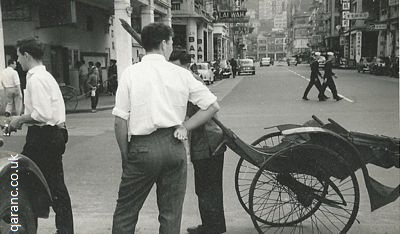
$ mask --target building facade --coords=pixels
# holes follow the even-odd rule
[[[123,19],[140,32],[141,28],[152,22],[159,21],[171,25],[170,1],[166,0],[152,0],[148,1],[140,0],[59,0],[55,1],[47,0],[22,0],[18,1],[8,0],[1,0],[1,14],[3,29],[0,33],[0,38],[5,39],[3,44],[4,52],[4,62],[10,58],[16,58],[15,42],[19,39],[33,36],[38,38],[44,43],[45,51],[43,62],[47,69],[56,79],[58,83],[78,87],[78,73],[77,62],[83,60],[87,63],[91,61],[95,63],[100,62],[102,66],[103,77],[107,77],[106,74],[110,59],[117,59],[119,74],[126,67],[134,62],[139,61],[139,55],[145,53],[143,49],[123,28],[118,19]]]

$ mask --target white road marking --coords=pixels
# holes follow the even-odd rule
[[[284,68],[287,70],[306,80],[309,81],[310,81],[310,79],[303,76],[294,71],[291,70],[287,68]],[[338,93],[338,96],[341,97],[345,100],[351,103],[355,103],[354,102],[353,100],[346,97],[345,96]],[[332,93],[330,89],[329,88],[325,89]]]

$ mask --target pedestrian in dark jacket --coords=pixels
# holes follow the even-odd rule
[[[232,69],[232,73],[234,79],[235,78],[237,70],[237,63],[235,59],[233,58],[230,60],[229,61],[230,65]]]
[[[224,153],[227,146],[218,147],[223,139],[223,134],[221,129],[216,125],[214,121],[210,120],[208,122],[191,131],[189,139],[191,160],[194,166],[195,182],[195,191],[198,197],[198,203],[202,224],[197,226],[188,228],[187,231],[191,233],[217,234],[226,232],[226,227],[223,204],[223,186],[222,182],[224,158]],[[174,51],[171,55],[169,61],[186,69],[190,63],[190,56],[186,52]],[[191,118],[199,109],[198,107],[189,102],[187,107],[187,116]],[[195,78],[203,82],[199,76],[194,75]]]
[[[311,69],[310,81],[304,92],[302,100],[309,100],[307,97],[308,94],[311,89],[314,85],[318,89],[319,93],[318,97],[320,101],[322,101],[326,100],[327,97],[322,92],[322,87],[318,77],[321,77],[322,79],[322,76],[319,70],[319,64],[318,60],[321,54],[319,53],[321,52],[316,52],[313,60],[310,65]]]
[[[332,69],[333,65],[332,62],[334,58],[334,54],[333,52],[329,52],[327,53],[328,57],[328,61],[325,63],[324,74],[324,83],[322,86],[322,92],[323,94],[326,89],[326,87],[329,87],[333,95],[333,98],[337,101],[338,101],[344,98],[338,96],[335,83],[332,77],[338,78],[337,77],[333,72]]]

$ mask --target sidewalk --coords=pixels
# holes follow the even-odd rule
[[[66,106],[66,110],[67,114],[80,113],[86,113],[91,112],[91,101],[90,97],[80,96],[78,98],[78,104],[75,110],[74,110],[67,105]],[[115,96],[109,96],[105,94],[100,94],[98,104],[96,110],[99,111],[105,110],[109,110],[113,108],[115,104]]]

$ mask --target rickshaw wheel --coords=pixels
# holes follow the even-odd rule
[[[311,233],[315,232],[322,233],[344,233],[348,231],[354,222],[358,211],[360,198],[358,182],[354,173],[341,157],[333,151],[317,145],[300,145],[280,152],[271,157],[262,165],[252,181],[249,194],[249,209],[253,223],[259,233],[280,232],[287,228],[290,233]],[[334,160],[337,164],[348,176],[343,179],[338,179],[325,172],[322,167],[321,160],[309,160],[305,152],[309,155],[319,155],[324,160],[328,157]],[[343,198],[332,188],[331,182],[337,187]],[[303,173],[307,170],[307,166],[312,173]]]
[[[260,167],[258,167],[243,159],[245,158],[240,158],[237,165],[235,172],[235,188],[238,199],[241,205],[249,215],[249,209],[248,202],[250,186],[253,179]],[[263,136],[258,139],[251,144],[257,147],[263,148],[267,148],[272,147],[278,145],[281,141],[282,137],[280,131],[275,133],[271,133]]]

